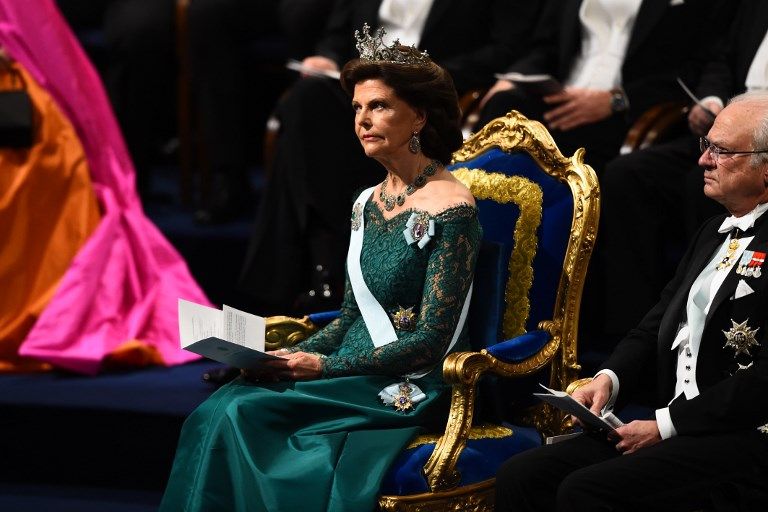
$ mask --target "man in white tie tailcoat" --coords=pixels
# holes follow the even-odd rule
[[[768,249],[768,107],[768,93],[747,93],[733,99],[717,118],[701,144],[700,166],[704,168],[704,194],[722,204],[731,213],[710,219],[698,231],[657,305],[625,336],[591,382],[575,391],[572,396],[597,414],[636,399],[640,393],[655,389],[655,410],[648,419],[631,421],[616,430],[619,438],[610,439],[604,432],[588,432],[572,439],[525,452],[509,460],[497,475],[497,510],[619,511],[638,510],[768,510],[768,267],[764,263]]]

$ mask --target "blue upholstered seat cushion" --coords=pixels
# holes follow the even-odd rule
[[[457,468],[461,475],[460,486],[464,486],[494,478],[500,465],[510,457],[523,451],[540,445],[540,435],[532,428],[512,426],[513,433],[509,437],[469,440],[458,461]],[[381,491],[382,495],[407,495],[429,492],[422,469],[434,449],[435,443],[430,443],[406,450],[396,459],[382,484]]]
[[[334,311],[329,311],[313,313],[308,315],[311,322],[313,322],[317,327],[322,327],[329,323],[335,319],[340,315],[340,311],[336,310],[332,310]]]
[[[528,332],[516,337],[496,344],[488,348],[488,352],[498,359],[508,363],[517,363],[538,353],[551,338],[550,334],[546,331],[540,330],[536,330]]]

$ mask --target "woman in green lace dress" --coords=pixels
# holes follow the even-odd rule
[[[361,58],[349,62],[342,71],[342,85],[352,96],[356,132],[367,155],[379,161],[387,171],[383,182],[359,195],[354,207],[345,294],[340,316],[313,336],[289,350],[275,352],[284,358],[257,374],[247,373],[219,389],[186,420],[170,479],[161,507],[161,511],[373,511],[381,482],[393,460],[416,434],[432,424],[445,424],[449,392],[441,377],[441,361],[449,351],[466,349],[466,313],[481,232],[472,195],[443,166],[462,142],[459,126],[460,113],[455,91],[448,73],[411,47],[381,47],[378,38],[368,36],[367,31],[360,40]]]

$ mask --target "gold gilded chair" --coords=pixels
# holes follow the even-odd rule
[[[583,163],[583,149],[570,158],[563,157],[544,126],[514,111],[493,121],[467,140],[455,154],[450,170],[473,191],[484,233],[475,278],[475,289],[469,315],[470,338],[473,351],[449,354],[443,363],[443,377],[452,387],[451,407],[444,432],[420,436],[397,458],[382,485],[379,506],[382,511],[493,511],[493,489],[497,467],[510,456],[540,444],[542,436],[559,433],[570,426],[566,417],[534,400],[531,394],[541,384],[563,390],[578,376],[577,333],[581,294],[587,266],[595,240],[599,210],[599,189],[593,169]],[[296,319],[275,316],[267,321],[267,345],[271,348],[296,344],[332,315],[327,313]]]

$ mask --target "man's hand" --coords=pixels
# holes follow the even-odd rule
[[[322,376],[322,367],[323,363],[320,355],[303,352],[294,352],[296,353],[278,354],[283,359],[277,360],[272,360],[265,362],[265,366],[269,366],[273,373],[281,380],[288,380],[292,381],[305,380],[313,380]]]
[[[661,441],[661,437],[656,420],[635,420],[630,423],[616,429],[617,434],[622,438],[616,445],[617,450],[626,455],[645,447],[651,446]]]
[[[336,62],[326,57],[321,56],[317,55],[318,56],[314,56],[306,57],[302,62],[302,64],[307,67],[313,68],[319,71],[339,71],[339,68]],[[302,77],[310,76],[306,74],[302,74]]]
[[[543,101],[548,104],[558,106],[544,113],[544,118],[550,128],[566,131],[576,128],[580,126],[597,122],[607,118],[612,114],[611,105],[611,92],[606,90],[598,90],[569,87],[558,93],[543,97]]]
[[[715,118],[703,108],[700,105],[696,104],[691,109],[688,116],[688,121],[689,127],[692,133],[699,136],[703,136],[707,134],[709,130],[712,126]],[[723,108],[717,101],[710,100],[703,102],[703,105],[716,116]]]
[[[572,396],[575,400],[591,410],[595,414],[599,416],[601,410],[605,405],[610,397],[612,386],[612,382],[609,376],[605,374],[600,374],[591,381],[590,383],[580,387],[573,392]],[[583,426],[579,420],[572,416],[574,422]]]
[[[486,93],[481,100],[479,104],[479,108],[482,109],[491,97],[497,93],[503,91],[509,90],[513,88],[512,82],[505,80],[498,80]]]

